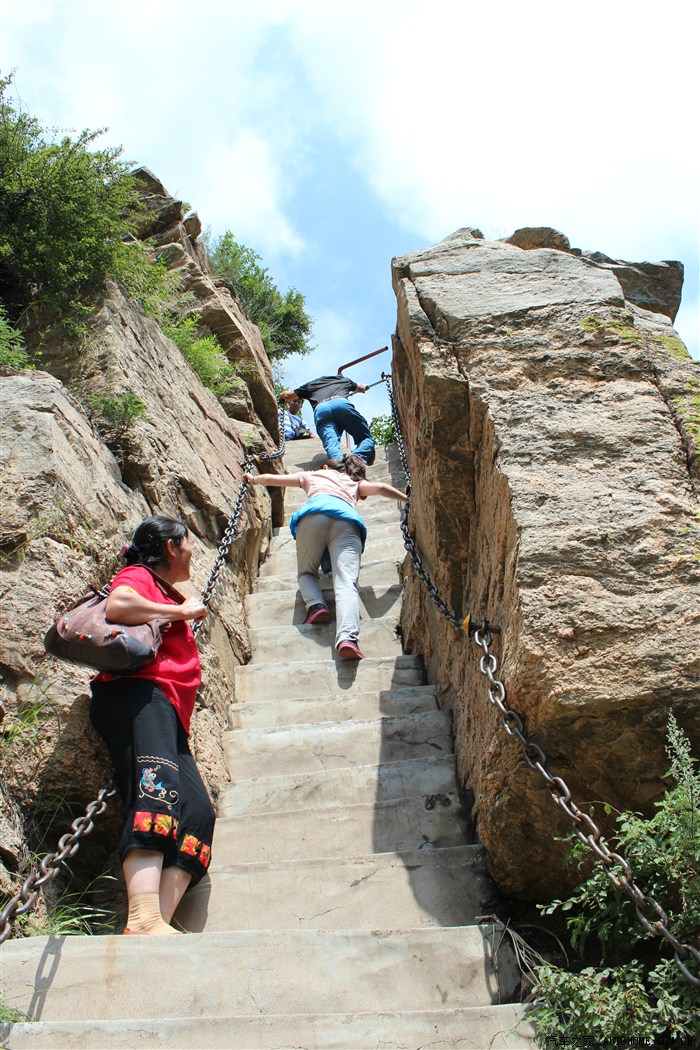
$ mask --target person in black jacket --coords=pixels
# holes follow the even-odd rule
[[[375,460],[375,443],[366,420],[348,399],[350,393],[363,392],[370,388],[366,385],[355,382],[341,375],[319,377],[307,382],[295,390],[282,391],[281,398],[287,405],[298,399],[308,400],[312,406],[316,429],[330,458],[342,460],[343,455],[340,442],[343,432],[349,433],[356,444],[352,452],[370,466]]]

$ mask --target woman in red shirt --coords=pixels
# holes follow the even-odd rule
[[[209,867],[215,812],[188,746],[190,721],[201,676],[199,654],[189,621],[204,619],[208,610],[197,598],[184,598],[173,585],[189,579],[192,550],[185,525],[164,515],[146,519],[137,527],[132,543],[122,552],[127,564],[113,579],[106,608],[108,620],[133,626],[156,618],[169,620],[157,658],[130,676],[98,675],[91,684],[92,694],[90,713],[92,723],[105,740],[116,770],[116,780],[126,811],[120,849],[129,906],[126,934],[178,934],[169,922],[188,886],[202,877]]]

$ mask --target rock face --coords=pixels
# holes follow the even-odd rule
[[[700,532],[699,501],[700,373],[670,325],[678,305],[680,264],[626,264],[577,252],[557,230],[524,230],[503,242],[487,242],[477,230],[462,230],[430,249],[394,260],[393,277],[399,307],[394,362],[396,391],[413,479],[412,525],[425,565],[451,609],[500,625],[494,648],[509,705],[524,717],[527,733],[544,748],[551,771],[564,777],[581,809],[596,802],[650,811],[670,762],[664,753],[666,718],[671,708],[700,754]],[[473,795],[479,835],[502,891],[528,899],[558,893],[563,889],[562,848],[553,838],[568,832],[570,823],[551,801],[541,777],[526,765],[520,745],[506,735],[478,670],[478,648],[442,618],[409,568],[402,630],[409,651],[422,653],[445,706],[453,710],[461,780]],[[655,274],[645,288],[645,310],[637,305],[634,274]],[[605,822],[602,806],[595,805],[596,819]]]
[[[87,719],[90,672],[46,657],[41,640],[56,614],[93,584],[106,582],[120,564],[117,553],[140,520],[156,512],[184,519],[194,543],[192,591],[201,594],[238,493],[246,451],[272,451],[278,442],[276,405],[270,367],[257,329],[244,316],[228,291],[221,291],[207,273],[205,249],[195,240],[198,224],[182,217],[182,208],[151,175],[144,176],[153,217],[143,235],[156,236],[190,298],[189,309],[205,318],[209,331],[226,331],[224,347],[234,363],[244,363],[235,419],[197,377],[175,345],[119,286],[109,282],[90,323],[90,334],[81,346],[58,341],[37,329],[27,329],[27,341],[44,339],[43,358],[52,372],[29,371],[0,377],[0,482],[0,586],[4,625],[0,638],[0,700],[6,710],[3,788],[8,792],[0,817],[7,830],[0,874],[8,890],[25,859],[27,831],[17,813],[35,815],[37,804],[65,799],[75,814],[110,776],[109,764]],[[251,655],[243,602],[272,534],[268,500],[250,493],[235,542],[220,576],[208,626],[200,635],[204,683],[191,734],[200,768],[212,787],[227,777],[220,738],[233,692],[233,670]],[[138,395],[146,413],[117,438],[112,432],[109,450],[95,425],[94,400],[126,392]],[[88,851],[90,872],[100,871],[117,842],[118,806],[114,803],[72,865],[79,868]],[[54,849],[57,836],[68,829],[63,812],[42,849]]]

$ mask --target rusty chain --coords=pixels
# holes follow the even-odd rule
[[[408,527],[408,513],[411,483],[406,452],[390,375],[382,373],[387,386],[392,413],[394,433],[407,483],[409,498],[404,506],[401,522],[405,545],[415,570],[438,609],[453,627],[472,637],[482,651],[479,661],[479,671],[486,677],[489,702],[498,710],[505,733],[519,741],[527,765],[541,775],[551,798],[572,821],[577,837],[597,855],[611,884],[627,893],[634,904],[637,919],[648,932],[667,941],[673,950],[675,963],[685,978],[696,987],[700,987],[700,976],[693,975],[687,964],[695,960],[700,975],[700,951],[693,946],[680,941],[668,928],[668,914],[653,897],[644,893],[634,880],[632,868],[624,857],[608,848],[606,841],[594,820],[577,806],[565,781],[547,768],[547,758],[541,747],[527,736],[522,717],[507,705],[505,685],[496,677],[497,661],[490,649],[496,628],[487,621],[478,623],[451,610],[440,595],[423,565]]]
[[[17,917],[25,914],[35,906],[41,887],[56,877],[64,862],[75,855],[80,845],[80,841],[94,829],[94,819],[107,809],[107,800],[117,792],[113,776],[99,792],[96,800],[89,802],[84,816],[77,818],[71,825],[71,832],[65,834],[59,839],[57,852],[45,854],[39,862],[39,871],[32,871],[24,881],[21,888],[7,903],[0,912],[0,946],[10,936]],[[243,479],[238,496],[217,552],[215,561],[201,599],[203,604],[208,606],[211,602],[218,579],[239,526],[245,500],[250,489],[249,483]],[[248,472],[256,459],[262,458],[270,460],[277,459],[284,455],[286,443],[284,428],[284,406],[280,405],[278,415],[280,442],[278,449],[274,453],[246,454],[242,467],[244,472]],[[193,628],[195,639],[203,621],[198,621]]]

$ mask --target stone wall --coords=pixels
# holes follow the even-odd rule
[[[669,765],[664,749],[666,718],[671,708],[700,755],[700,457],[698,453],[700,374],[671,325],[680,297],[683,270],[679,263],[631,264],[577,251],[555,230],[521,230],[505,242],[487,242],[477,230],[462,230],[432,248],[393,261],[393,278],[399,307],[393,373],[413,478],[412,526],[426,565],[451,608],[500,625],[494,648],[510,705],[524,717],[528,733],[544,748],[552,771],[564,777],[581,808],[594,805],[596,818],[606,820],[601,803],[650,811]],[[542,778],[527,767],[519,745],[505,735],[478,670],[478,649],[440,616],[409,569],[402,631],[407,648],[424,654],[431,682],[438,682],[442,704],[453,711],[461,781],[473,794],[478,830],[501,890],[528,899],[561,893],[565,879],[557,837],[570,827],[547,793]]]
[[[149,172],[142,173],[150,213],[141,232],[159,242],[155,249],[180,276],[182,292],[190,292],[188,310],[201,316],[206,329],[218,334],[231,361],[246,364],[238,390],[223,404],[202,384],[176,347],[119,285],[109,281],[89,322],[89,336],[76,344],[46,332],[36,317],[26,320],[27,343],[41,348],[48,371],[9,372],[0,378],[0,598],[4,628],[0,634],[0,701],[5,712],[0,805],[0,889],[15,891],[17,876],[32,850],[52,850],[69,817],[82,809],[110,775],[109,763],[87,719],[90,672],[46,657],[41,640],[56,614],[93,584],[106,582],[121,563],[117,553],[140,520],[156,512],[183,518],[191,531],[194,546],[192,592],[202,592],[239,489],[245,452],[273,450],[277,445],[277,409],[270,367],[257,328],[244,316],[229,290],[218,286],[208,274],[196,216],[183,217],[182,208]],[[233,669],[251,655],[243,602],[271,537],[270,500],[253,491],[247,501],[237,541],[220,577],[202,647],[204,682],[191,733],[198,763],[212,791],[227,777],[220,737],[228,726],[227,709],[233,694]],[[108,449],[92,410],[93,398],[128,391],[139,395],[146,412]],[[93,874],[113,865],[119,820],[118,804],[114,804],[72,864]],[[61,802],[59,817],[51,822],[47,814]]]

